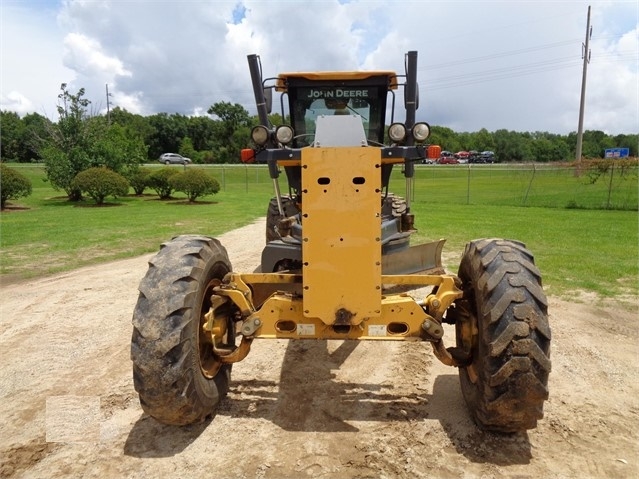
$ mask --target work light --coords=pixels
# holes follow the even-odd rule
[[[258,125],[253,128],[251,132],[251,137],[254,143],[259,146],[264,146],[268,142],[269,136],[269,131],[266,127],[262,125]]]
[[[428,124],[424,122],[420,122],[415,124],[412,129],[412,134],[414,139],[418,142],[423,142],[429,137],[430,133],[430,128]]]
[[[401,142],[406,136],[406,130],[405,126],[401,123],[393,123],[389,128],[388,133],[391,140],[395,142]]]

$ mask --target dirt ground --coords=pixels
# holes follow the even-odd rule
[[[223,478],[418,478],[639,478],[639,322],[635,297],[622,306],[585,295],[577,302],[550,297],[553,366],[544,418],[534,431],[508,436],[483,433],[474,426],[463,403],[456,370],[438,363],[427,343],[378,342],[256,341],[248,358],[234,366],[231,390],[214,419],[197,426],[178,428],[164,426],[142,413],[133,385],[129,354],[132,312],[137,298],[137,284],[146,271],[150,255],[86,268],[47,278],[1,287],[0,321],[0,477],[55,478],[66,477],[103,478],[210,477]],[[250,271],[258,264],[264,221],[221,236],[236,271]],[[455,332],[445,330],[451,345]]]

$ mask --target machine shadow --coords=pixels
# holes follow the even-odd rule
[[[332,371],[339,368],[360,343],[356,341],[345,341],[331,353],[326,340],[313,341],[289,341],[284,357],[279,381],[253,380],[233,381],[228,398],[221,403],[218,415],[242,418],[255,417],[266,419],[287,431],[313,432],[358,432],[356,422],[396,422],[438,420],[457,452],[473,462],[501,465],[528,464],[531,458],[531,447],[527,433],[506,435],[480,431],[472,420],[462,396],[457,374],[441,375],[435,378],[432,394],[417,390],[411,393],[396,390],[392,384],[338,381]]]
[[[355,432],[359,429],[351,423],[361,421],[403,421],[423,417],[427,400],[426,393],[416,392],[408,395],[394,390],[392,385],[360,382],[346,382],[336,380],[333,371],[338,369],[360,343],[356,341],[344,341],[335,351],[329,351],[327,340],[311,341],[289,341],[283,360],[279,382],[249,380],[232,382],[231,392],[218,412],[219,415],[228,415],[236,417],[261,417],[267,419],[287,431],[326,432]]]
[[[462,395],[457,373],[436,376],[433,387],[433,392],[426,410],[430,419],[438,420],[458,453],[475,463],[488,463],[502,466],[529,464],[532,457],[530,440],[526,432],[507,434],[494,433],[482,431],[474,424]]]
[[[146,414],[142,414],[134,424],[124,444],[124,455],[139,458],[158,458],[171,457],[182,452],[204,432],[212,420],[212,417],[200,423],[182,427],[165,425],[160,423]]]
[[[326,340],[313,341],[289,341],[284,357],[279,382],[259,379],[232,381],[229,396],[221,402],[217,415],[239,418],[262,418],[272,422],[286,431],[301,432],[356,432],[360,430],[352,423],[363,422],[420,422],[426,419],[438,421],[457,453],[476,463],[488,463],[502,466],[529,463],[532,457],[528,433],[506,435],[480,431],[472,420],[461,393],[458,376],[454,374],[439,375],[434,379],[432,395],[421,391],[410,393],[395,390],[393,385],[361,382],[337,381],[332,371],[339,368],[360,343],[356,341],[345,341],[334,351],[329,351]],[[202,434],[214,418],[210,418],[199,424],[183,427],[165,426],[143,413],[135,423],[126,440],[124,447],[124,455],[143,458],[170,457],[180,453]]]

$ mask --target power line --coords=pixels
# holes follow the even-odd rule
[[[480,62],[509,56],[520,55],[524,53],[527,53],[573,44],[580,40],[569,40],[525,48],[515,50],[496,53],[493,54],[453,61],[432,65],[428,65],[424,68],[423,68],[418,71],[429,71],[434,69],[445,68],[471,63]]]
[[[575,67],[581,64],[581,60],[575,59],[572,57],[564,57],[544,61],[487,70],[473,71],[440,77],[430,78],[426,77],[425,83],[429,91],[434,90],[475,84],[499,80],[509,78],[529,75]],[[627,59],[633,59],[637,57],[637,52],[624,51],[622,52],[610,52],[599,55],[600,63],[615,63]]]
[[[530,70],[535,72],[538,68],[548,66],[560,64],[570,63],[575,60],[571,57],[566,57],[555,59],[542,61],[504,67],[487,70],[476,71],[472,71],[473,77],[490,76],[497,74],[521,71]],[[467,73],[461,73],[454,75],[448,75],[436,79],[435,81],[444,82],[450,80],[454,80],[459,78],[468,79],[469,74]]]

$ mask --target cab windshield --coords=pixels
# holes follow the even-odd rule
[[[384,128],[384,119],[386,103],[386,87],[374,86],[367,86],[327,85],[323,82],[321,86],[309,86],[294,88],[289,85],[288,91],[291,120],[296,136],[294,146],[299,147],[311,145],[314,139],[317,119],[320,115],[354,115],[359,117],[363,124],[367,139],[374,144],[383,144]]]

